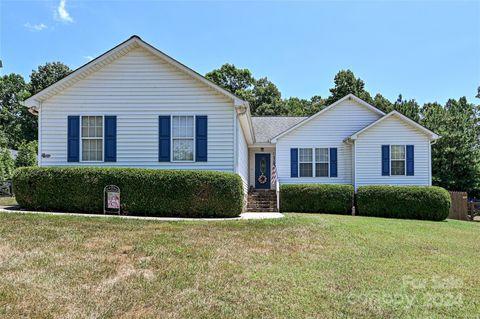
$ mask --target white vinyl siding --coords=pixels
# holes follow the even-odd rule
[[[352,163],[352,145],[344,142],[345,139],[378,119],[380,115],[352,100],[346,100],[312,120],[278,139],[276,146],[277,155],[277,172],[280,183],[285,184],[314,183],[324,183],[353,184]],[[302,177],[294,178],[290,177],[290,148],[337,148],[337,163],[338,177],[334,178],[326,177]]]
[[[249,186],[248,180],[249,168],[249,155],[247,142],[245,138],[244,134],[238,121],[236,127],[237,131],[237,136],[238,144],[237,142],[238,149],[237,153],[238,159],[238,173],[241,177],[245,196],[247,195]]]
[[[430,142],[427,136],[408,124],[394,116],[392,116],[359,135],[356,141],[356,186],[380,184],[397,185],[414,185],[427,186],[431,184],[430,173]],[[382,176],[382,164],[381,151],[382,145],[391,145],[391,151],[390,155],[391,165],[394,158],[402,158],[401,153],[392,154],[392,146],[397,145],[401,146],[410,145],[414,145],[414,164],[415,176],[400,175]]]
[[[116,60],[43,102],[41,108],[41,123],[39,131],[41,153],[49,154],[50,158],[41,158],[40,166],[71,165],[121,166],[151,168],[204,169],[234,172],[234,106],[231,100],[138,46]],[[117,161],[108,163],[90,163],[86,162],[74,163],[67,162],[67,116],[84,114],[93,115],[117,115]],[[190,115],[199,114],[208,116],[208,162],[158,162],[159,125],[158,120],[159,115]]]

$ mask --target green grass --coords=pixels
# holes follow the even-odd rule
[[[0,206],[13,206],[17,205],[17,203],[15,197],[5,196],[0,196]]]
[[[0,317],[34,317],[39,318],[90,317],[113,318],[151,317],[166,318],[327,318],[331,317],[380,318],[471,318],[480,313],[480,277],[478,273],[480,257],[480,224],[457,221],[435,222],[329,215],[288,214],[286,218],[278,220],[209,222],[160,222],[63,216],[0,214]]]

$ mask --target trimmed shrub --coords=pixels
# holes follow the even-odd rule
[[[295,212],[318,213],[343,214],[351,214],[354,196],[354,189],[352,185],[334,184],[292,184],[290,185],[282,185],[280,189],[280,210],[283,212]]]
[[[28,209],[50,211],[61,211],[91,213],[103,213],[103,196],[104,187],[112,184],[121,188],[121,213],[150,216],[189,217],[237,217],[242,211],[244,197],[241,179],[237,174],[210,171],[190,170],[172,170],[124,168],[74,167],[24,167],[16,170],[13,180],[14,191],[19,205]]]
[[[444,188],[433,186],[399,186],[374,185],[370,186],[362,186],[358,188],[356,199],[357,215],[368,216],[395,218],[415,219],[441,221],[447,218],[451,204],[451,198],[449,193]]]

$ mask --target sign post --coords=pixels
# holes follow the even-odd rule
[[[104,214],[111,213],[115,213],[120,214],[121,210],[120,201],[120,188],[114,185],[109,185],[104,188]]]

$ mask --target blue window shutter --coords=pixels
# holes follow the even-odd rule
[[[67,162],[79,162],[80,130],[80,116],[68,116],[68,127],[67,132],[68,130],[67,147]]]
[[[337,169],[337,148],[330,148],[330,177],[337,177],[338,174]]]
[[[105,127],[104,129],[105,133],[104,150],[104,162],[116,162],[117,145],[117,125],[116,116],[104,116],[104,123]]]
[[[195,147],[196,157],[195,157],[197,162],[206,162],[207,160],[208,154],[207,150],[208,146],[208,120],[207,116],[196,116],[196,143]]]
[[[159,116],[159,161],[162,162],[170,162],[170,125],[171,127],[170,120],[170,116],[168,115],[166,116]]]
[[[382,145],[382,176],[390,176],[390,146],[388,145]]]
[[[406,175],[409,176],[414,176],[414,145],[407,145],[406,148]]]
[[[291,157],[291,177],[298,177],[298,148],[292,148],[290,149]]]

